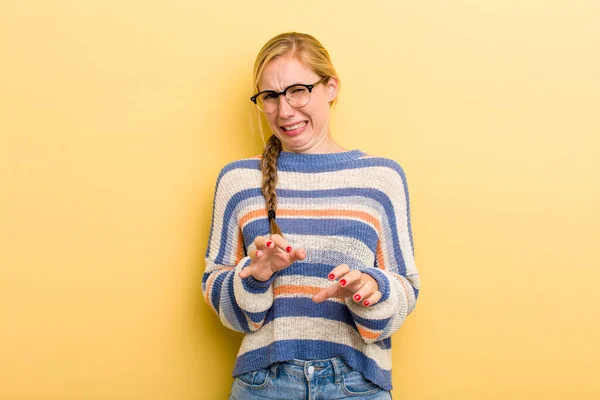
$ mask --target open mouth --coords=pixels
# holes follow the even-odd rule
[[[280,128],[287,134],[295,134],[301,132],[307,125],[307,121],[303,121],[296,124],[289,126],[285,127],[281,126]]]

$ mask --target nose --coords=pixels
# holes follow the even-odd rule
[[[286,98],[282,93],[279,98],[279,107],[278,111],[280,119],[286,119],[294,115],[295,114],[295,110],[288,102]]]

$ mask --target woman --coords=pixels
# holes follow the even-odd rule
[[[266,144],[262,155],[229,163],[220,172],[216,185],[212,223],[202,287],[206,302],[218,315],[225,326],[246,333],[238,353],[230,399],[391,399],[391,336],[414,308],[419,291],[419,277],[415,265],[406,180],[403,169],[393,160],[368,155],[358,149],[348,150],[336,143],[329,129],[330,107],[335,104],[340,82],[326,50],[313,36],[297,33],[285,33],[272,38],[258,54],[254,69],[256,93],[251,99],[266,119],[273,134]]]

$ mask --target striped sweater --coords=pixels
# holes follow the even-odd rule
[[[246,333],[239,350],[233,376],[268,366],[275,362],[293,359],[324,359],[339,356],[374,383],[387,390],[391,390],[391,370],[392,366],[391,335],[397,331],[414,308],[419,291],[419,276],[415,265],[408,192],[405,173],[399,164],[389,159],[369,155],[357,149],[337,153],[309,154],[282,151],[277,161],[278,181],[276,189],[278,204],[276,220],[289,244],[294,248],[303,247],[307,257],[276,273],[265,283],[251,277],[242,279],[237,275],[252,262],[248,253],[255,248],[254,239],[258,236],[270,236],[269,223],[261,188],[260,156],[231,162],[221,170],[216,183],[211,227],[205,260],[206,264],[202,285],[205,300],[227,328]],[[322,303],[313,303],[311,297],[321,289],[333,284],[326,277],[332,269],[342,263],[371,276],[377,281],[383,298],[373,306],[365,307],[350,298],[331,298]]]

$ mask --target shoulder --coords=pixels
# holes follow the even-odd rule
[[[393,159],[378,155],[362,152],[365,154],[358,160],[360,166],[366,168],[373,170],[375,174],[376,173],[387,175],[390,174],[399,178],[405,181],[406,177],[405,171],[401,164],[397,161]]]
[[[401,202],[400,205],[405,203],[408,208],[409,196],[408,184],[405,171],[402,165],[397,160],[381,156],[370,154],[365,154],[361,159],[363,164],[370,166],[366,169],[369,173],[360,174],[362,179],[371,184],[374,184],[388,196]]]
[[[260,187],[261,181],[260,156],[253,156],[228,162],[221,168],[216,179],[215,188],[215,192],[220,197],[231,197],[240,192],[251,188]]]
[[[260,162],[261,156],[253,156],[228,162],[222,167],[218,175],[217,181],[221,180],[224,176],[229,175],[236,175],[248,173],[250,171],[255,171],[260,170]]]

